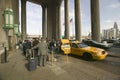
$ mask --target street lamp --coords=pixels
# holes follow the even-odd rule
[[[10,42],[9,44],[10,40],[10,36],[9,38],[8,33],[9,30],[14,28],[14,14],[12,9],[10,9],[6,8],[3,13],[3,17],[4,21],[2,28],[3,26],[3,28],[6,32],[6,34],[8,38],[8,44],[10,50]],[[3,57],[3,63],[6,62],[7,62],[7,54],[6,50],[7,52],[7,48],[8,47],[4,46],[5,51],[3,55],[2,53]],[[3,43],[3,45],[4,45],[4,44]]]
[[[3,15],[4,17],[4,22],[3,29],[13,29],[14,27],[14,13],[12,9],[10,9],[6,8],[4,11]]]
[[[6,8],[3,12],[3,17],[4,21],[3,19],[4,22],[2,28],[5,30],[6,34],[7,38],[8,36],[8,49],[11,49],[11,36],[9,36],[9,30],[14,28],[14,13],[12,9],[8,8]]]

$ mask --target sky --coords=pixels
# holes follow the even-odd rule
[[[120,0],[100,0],[100,21],[101,33],[103,29],[108,29],[113,27],[114,23],[114,22],[118,22],[117,23],[120,30]],[[27,34],[34,35],[41,35],[42,33],[42,10],[41,6],[30,2],[27,2]],[[84,36],[88,35],[89,32],[91,32],[91,21],[90,4],[90,0],[80,0],[80,2],[81,22],[82,35]],[[69,0],[69,19],[73,19],[72,20],[70,24],[70,33],[71,31],[70,35],[74,35],[75,33],[74,29],[75,25],[74,22],[75,24],[74,9],[74,0]],[[64,2],[63,0],[61,7],[61,11],[62,17],[61,15],[62,23],[61,21],[62,29],[62,36],[64,33],[64,24],[63,26],[64,22]],[[21,13],[21,10],[20,11]]]

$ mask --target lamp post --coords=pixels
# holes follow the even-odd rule
[[[7,48],[11,49],[11,36],[8,35],[9,30],[14,28],[14,13],[12,9],[6,8],[3,13],[3,16],[4,22],[3,26],[2,26],[5,31],[6,31],[6,35],[8,39],[8,45],[9,47]]]
[[[13,29],[14,27],[14,14],[12,9],[7,9],[9,8],[5,9],[3,14],[4,18],[4,22],[3,29]]]

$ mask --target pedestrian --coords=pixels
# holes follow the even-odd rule
[[[26,59],[30,58],[30,52],[31,46],[31,42],[32,41],[28,40],[26,42],[26,56],[25,54]]]
[[[39,40],[36,39],[38,38],[33,38],[33,42],[32,45],[33,47],[37,45],[38,45],[39,41]],[[35,58],[38,57],[38,48],[35,48],[34,51],[34,56]]]
[[[23,48],[22,44],[22,40],[19,40],[19,49],[21,49],[22,51]]]
[[[26,54],[27,45],[26,44],[27,40],[24,40],[23,45],[23,51],[24,57]]]
[[[45,39],[42,38],[40,43],[32,48],[33,49],[38,48],[39,61],[39,66],[45,66],[47,56],[48,52],[48,47]]]
[[[56,42],[53,38],[52,41],[50,43],[50,51],[54,51],[55,53],[56,49],[55,51],[56,47]]]
[[[59,39],[56,43],[56,52],[59,53],[60,53],[61,47],[61,41]]]

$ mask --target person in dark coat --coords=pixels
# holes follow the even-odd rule
[[[32,42],[33,47],[37,45],[38,45],[39,41],[39,40],[36,39],[38,38],[34,38],[33,43]],[[35,58],[38,57],[38,48],[35,48],[34,51],[34,56]]]
[[[55,52],[56,43],[54,39],[52,39],[52,41],[50,43],[50,51],[54,51]]]
[[[39,61],[39,66],[45,66],[47,56],[48,52],[48,47],[45,39],[41,39],[41,42],[37,45],[32,48],[33,49],[38,48]]]
[[[23,45],[23,54],[26,55],[27,44],[26,46],[26,44],[27,40],[24,40]]]
[[[26,42],[26,55],[25,56],[27,60],[30,56],[29,51],[31,48],[31,42],[32,41],[28,40]]]

